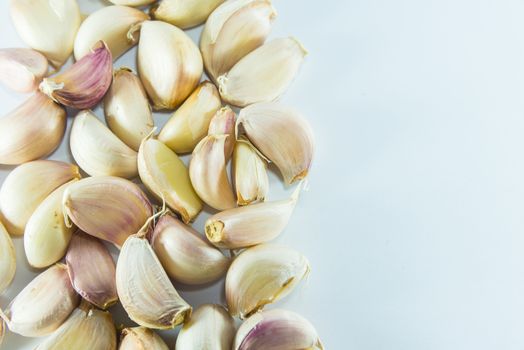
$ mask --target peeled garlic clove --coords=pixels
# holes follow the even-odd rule
[[[134,150],[138,151],[141,141],[150,134],[154,126],[154,122],[150,106],[143,86],[139,78],[129,68],[121,68],[114,72],[113,82],[105,98],[104,103],[105,118],[108,126],[121,140]]]
[[[98,239],[79,231],[77,231],[72,238],[65,258],[71,282],[74,288],[83,298],[101,309],[106,309],[113,304],[117,302],[118,298],[116,290],[115,271],[115,264],[106,246]]]
[[[122,247],[117,263],[116,272],[116,282],[118,294],[121,303],[131,319],[142,326],[155,329],[170,329],[183,322],[191,315],[191,306],[180,297],[147,240],[136,236],[130,236]]]
[[[121,246],[129,236],[138,232],[152,214],[152,207],[147,197],[137,185],[127,180],[117,177],[101,176],[85,178],[69,186],[64,194],[63,201],[64,209],[67,216],[78,228],[91,235]]]
[[[137,164],[137,153],[123,142],[115,135],[90,111],[85,110],[79,113],[75,118],[72,126],[70,140],[70,146],[73,157],[79,166],[87,173],[92,176],[115,176],[127,178],[131,178],[136,177],[138,173]]]
[[[66,126],[66,113],[64,109],[40,93],[35,93],[34,95],[6,116],[0,119],[0,164],[20,164],[46,156],[54,151],[59,145],[62,139]]]
[[[14,246],[11,238],[4,226],[0,222],[0,294],[6,290],[6,289],[11,283],[15,275],[16,269],[16,256]],[[1,321],[0,319],[0,345],[3,331]]]
[[[299,314],[289,311],[277,309],[256,313],[248,318],[240,327],[236,335],[233,350],[253,350],[258,349],[277,350],[300,349],[323,349],[320,339],[315,329],[311,323]]]
[[[152,102],[154,109],[173,109],[180,105],[191,93],[199,82],[203,72],[203,66],[201,54],[191,38],[181,30],[170,24],[158,21],[147,21],[142,24],[141,31],[141,36],[138,48],[138,59],[137,63],[139,75]]]
[[[42,92],[47,95],[56,102],[77,109],[88,109],[94,106],[101,101],[111,84],[112,78],[112,57],[111,52],[105,43],[100,40],[91,50],[91,52],[59,74],[51,78],[44,78],[39,87]]]
[[[187,223],[194,219],[202,209],[202,203],[193,188],[190,179],[188,170],[180,158],[170,149],[160,141],[152,139],[148,139],[143,141],[138,153],[138,167],[140,178],[149,191],[161,200],[165,200],[166,204],[174,211],[180,215],[185,223]]]
[[[249,106],[241,111],[237,120],[237,135],[242,132],[261,153],[278,167],[287,184],[304,179],[308,174],[311,165],[314,152],[314,138],[311,128],[305,119],[296,111],[277,103],[260,103]]]
[[[170,277],[177,281],[190,285],[194,285],[208,283],[216,280],[225,274],[230,263],[229,259],[225,257],[222,253],[203,238],[194,229],[189,226],[185,225],[170,215],[163,215],[159,220],[155,227],[151,243],[156,254],[162,265]]]
[[[151,4],[157,0],[110,0],[108,1],[116,5],[120,5],[131,6],[135,7],[147,5]]]
[[[236,201],[230,184],[228,178],[226,166],[227,162],[225,155],[225,145],[228,135],[209,135],[204,138],[196,147],[193,153],[189,168],[189,173],[193,187],[200,198],[210,206],[218,210],[225,210],[236,206]]]
[[[204,0],[200,1],[188,0],[163,0],[152,7],[150,14],[155,19],[170,23],[180,28],[184,29],[196,26],[204,23],[212,11],[219,5],[225,1],[223,0]]]
[[[6,178],[0,189],[0,218],[11,235],[23,235],[26,224],[33,213],[44,199],[60,186],[74,179],[81,178],[77,167],[71,164],[57,161],[43,160],[39,160],[21,165],[14,169]]]
[[[17,92],[26,93],[36,90],[40,82],[47,72],[48,68],[48,62],[45,56],[34,50],[23,48],[8,48],[4,49],[0,49],[0,81],[6,86]]]
[[[38,1],[26,0],[10,0],[10,12],[13,23],[18,33],[24,42],[29,46],[45,55],[56,68],[60,68],[72,53],[75,36],[80,25],[81,21],[80,10],[76,0],[42,0]]]
[[[208,135],[230,135],[226,140],[225,147],[225,153],[226,159],[230,158],[234,148],[236,136],[235,135],[235,120],[236,116],[229,106],[226,106],[217,111],[211,120],[209,126],[208,131]]]
[[[233,262],[226,276],[225,286],[226,296],[230,314],[242,318],[248,317],[262,308],[266,305],[277,301],[288,295],[309,272],[309,265],[307,259],[301,254],[289,248],[271,244],[262,244],[243,251]]]
[[[214,84],[207,81],[200,84],[184,103],[175,112],[162,129],[157,138],[164,143],[177,153],[184,153],[191,152],[199,141],[206,135],[210,122],[213,116],[221,106],[220,96]]]
[[[267,172],[267,167],[266,163],[259,155],[250,143],[242,140],[236,141],[233,157],[233,173],[238,205],[247,205],[257,201],[264,201],[268,191],[269,183]]]
[[[190,320],[186,323],[180,331],[176,343],[176,350],[230,350],[233,343],[233,339],[235,334],[235,323],[233,319],[221,305],[203,304],[195,311]]]
[[[169,348],[160,336],[153,331],[145,327],[134,327],[132,328],[126,328],[122,330],[122,334],[119,349],[120,350],[168,350]]]

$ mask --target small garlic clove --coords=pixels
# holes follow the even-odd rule
[[[192,221],[202,209],[202,203],[192,187],[188,169],[179,157],[170,149],[160,141],[152,139],[148,139],[143,141],[138,153],[138,167],[140,178],[149,191],[161,200],[165,200],[166,204],[174,211],[180,215],[185,223]]]
[[[120,5],[136,7],[147,5],[154,3],[157,0],[110,0],[108,1],[116,5]]]
[[[21,105],[4,117],[0,119],[0,164],[20,164],[46,156],[53,152],[59,145],[63,137],[66,126],[66,114],[65,110],[42,94],[37,92]]]
[[[16,269],[16,255],[13,243],[11,238],[4,226],[0,222],[0,294],[4,292],[11,283],[15,275]],[[1,345],[2,327],[2,322],[0,319],[0,343]]]
[[[41,91],[55,101],[63,105],[78,109],[88,109],[94,107],[97,103],[101,101],[109,88],[112,80],[112,57],[111,52],[105,43],[100,40],[91,50],[91,52],[69,67],[62,72],[50,78],[44,78],[39,87]]]
[[[145,327],[134,327],[132,328],[126,328],[122,330],[122,334],[120,344],[118,350],[170,350],[166,344],[161,337],[152,330]]]
[[[62,264],[56,264],[43,272],[30,282],[15,298],[4,312],[2,316],[6,322],[10,331],[26,337],[37,337],[47,335],[56,330],[67,318],[78,304],[80,299],[72,287],[67,272],[67,267]]]
[[[152,238],[152,246],[156,254],[162,265],[170,277],[179,282],[190,285],[195,285],[213,282],[225,274],[231,261],[220,252],[191,227],[184,224],[170,215],[165,215],[157,221]]]
[[[227,72],[243,57],[264,43],[271,29],[271,25],[276,13],[269,0],[229,0],[216,8],[210,15],[206,23],[201,36],[200,47],[207,73],[215,82],[218,77]]]
[[[236,136],[235,135],[235,122],[236,116],[229,106],[226,106],[217,111],[211,120],[209,126],[208,131],[208,135],[230,135],[226,140],[225,149],[226,160],[231,157],[235,143]]]
[[[230,314],[242,318],[248,317],[261,309],[266,305],[277,301],[288,295],[302,279],[306,277],[309,271],[309,265],[307,259],[301,254],[289,248],[271,244],[263,244],[248,249],[241,253],[233,262],[226,275],[225,288],[226,298]]]
[[[162,0],[152,7],[150,13],[154,19],[170,23],[182,29],[190,28],[204,23],[212,11],[225,0],[203,0],[199,1],[189,0]]]
[[[315,329],[309,321],[297,313],[280,309],[273,309],[275,310],[264,311],[256,313],[243,322],[236,334],[233,350],[253,350],[258,349],[277,350],[300,349],[322,350],[323,346]]]
[[[173,328],[190,317],[192,308],[187,302],[180,297],[147,240],[136,236],[130,236],[123,245],[117,262],[116,273],[116,282],[118,295],[121,303],[131,319],[142,326],[154,329],[168,329]]]
[[[178,335],[175,350],[230,350],[233,343],[236,328],[234,320],[221,305],[203,304],[195,311],[188,322],[184,324]]]
[[[106,246],[98,239],[79,231],[77,231],[72,238],[65,258],[71,283],[78,294],[88,301],[101,309],[105,309],[117,302],[118,298],[116,290],[115,269],[115,264]]]
[[[157,138],[177,153],[184,153],[191,152],[199,141],[206,135],[211,120],[215,113],[220,109],[221,105],[220,97],[217,89],[214,84],[207,81],[200,84],[189,97],[175,112],[162,129]]]
[[[259,103],[246,107],[241,111],[237,120],[237,138],[243,133],[258,150],[278,167],[287,185],[303,179],[308,175],[314,153],[314,139],[312,129],[305,119],[295,110],[277,103]]]
[[[202,57],[197,47],[189,36],[181,30],[170,24],[158,21],[144,21],[141,28],[141,36],[138,48],[138,58],[137,63],[139,75],[143,83],[147,93],[153,104],[153,108],[157,110],[166,109],[173,109],[177,107],[188,97],[198,84],[203,72]]]
[[[108,127],[125,143],[134,150],[138,151],[141,141],[150,134],[154,126],[154,122],[150,106],[143,86],[139,78],[129,68],[121,68],[114,72],[113,82],[104,100],[104,107],[105,117]]]
[[[266,162],[262,159],[254,148],[250,143],[242,140],[238,140],[235,145],[233,157],[233,174],[238,205],[247,205],[257,201],[264,201],[269,187]]]
[[[228,178],[226,166],[228,161],[225,157],[225,145],[228,135],[209,135],[200,141],[193,152],[189,167],[189,173],[192,185],[199,197],[210,206],[218,210],[224,210],[236,207],[236,200]]]
[[[273,101],[282,95],[295,77],[307,52],[299,42],[293,38],[280,38],[267,43],[256,49],[244,57],[232,67],[230,71],[223,75],[217,78],[219,89],[222,99],[226,102],[240,107],[244,107],[253,103]]]
[[[15,91],[23,93],[28,93],[37,89],[40,82],[47,72],[48,68],[48,63],[47,58],[40,53],[31,49],[21,48],[8,48],[4,49],[0,49],[0,81],[6,86]]]
[[[72,154],[77,164],[87,173],[92,176],[115,176],[127,178],[133,178],[138,175],[137,162],[137,152],[130,148],[106,127],[91,111],[86,110],[80,112],[75,118],[71,129],[70,146]]]
[[[69,186],[64,194],[63,203],[67,221],[70,219],[82,231],[99,238],[113,243],[118,246],[122,245],[129,236],[138,232],[152,214],[152,207],[147,197],[137,185],[127,180],[116,177],[102,176],[85,178]]]
[[[50,61],[54,67],[60,68],[72,53],[75,36],[81,23],[80,9],[76,0],[42,0],[38,1],[26,0],[10,0],[10,12],[13,23],[18,33],[24,42],[33,49],[38,51],[45,55]]]
[[[0,218],[3,223],[10,234],[15,235],[23,235],[26,224],[41,202],[56,189],[62,185],[74,179],[81,178],[76,166],[71,164],[57,161],[43,160],[31,162],[21,165],[16,168],[6,177],[0,189]]]

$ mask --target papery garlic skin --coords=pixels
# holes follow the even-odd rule
[[[0,222],[0,294],[4,292],[11,283],[15,275],[16,269],[16,255],[14,246],[11,238],[4,226]],[[2,335],[2,325],[0,324],[0,339]],[[0,319],[0,323],[2,322]],[[1,339],[0,340],[1,345]]]
[[[10,12],[11,18],[16,29],[23,41],[29,46],[45,55],[50,61],[54,67],[60,68],[69,57],[73,50],[73,45],[77,31],[81,23],[81,16],[79,7],[76,0],[10,0]]]
[[[267,163],[259,155],[252,145],[248,142],[241,140],[236,142],[233,155],[233,174],[238,205],[247,205],[259,201],[264,201],[269,188],[269,182],[267,172]]]
[[[40,53],[31,49],[21,48],[6,48],[0,50],[0,80],[4,85],[17,92],[28,93],[37,89],[40,82],[47,73],[48,69],[48,63],[47,58]]]
[[[170,350],[166,344],[160,336],[150,329],[143,327],[134,327],[132,328],[126,328],[122,330],[122,334],[120,344],[118,350]]]
[[[135,7],[147,5],[154,3],[157,0],[110,0],[108,1],[116,5],[120,5],[131,6]]]
[[[225,106],[216,112],[209,124],[208,135],[226,135],[230,136],[226,139],[225,148],[225,156],[228,161],[232,154],[234,147],[236,138],[235,133],[235,124],[236,116],[234,112],[229,106]]]
[[[204,23],[212,11],[225,0],[202,0],[198,1],[190,0],[161,0],[160,2],[153,6],[150,12],[151,16],[155,19],[170,23],[182,29],[190,28]]]

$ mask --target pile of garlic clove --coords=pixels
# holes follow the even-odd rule
[[[313,324],[295,312],[265,308],[292,293],[311,272],[307,257],[291,248],[269,242],[283,233],[294,211],[314,156],[314,137],[310,125],[298,111],[275,101],[285,92],[297,74],[307,52],[296,38],[280,38],[267,41],[276,12],[269,0],[117,0],[82,19],[77,0],[10,0],[10,15],[17,32],[29,48],[0,49],[0,82],[15,91],[34,94],[25,102],[0,120],[0,164],[17,165],[0,187],[0,293],[4,292],[15,278],[16,256],[11,236],[22,237],[26,261],[41,272],[8,305],[0,305],[0,345],[7,330],[28,337],[44,337],[37,349],[166,349],[170,348],[154,330],[180,328],[175,350],[324,349]],[[203,304],[195,310],[175,289],[173,282],[199,286],[225,279],[224,304]],[[288,199],[268,201],[268,163],[274,163],[286,185],[296,187]],[[75,164],[44,159],[62,143],[67,121],[67,107],[74,112],[69,144]],[[113,61],[137,44],[137,73],[126,67],[114,69]],[[120,327],[119,335],[108,307],[119,302],[135,324]],[[201,234],[191,224],[206,207],[215,213],[208,218]],[[153,110],[173,111],[163,129],[155,128]],[[183,30],[205,24],[198,45]],[[103,103],[105,124],[90,110]],[[113,244],[120,250],[115,263],[106,245]],[[77,62],[59,71],[72,54]],[[192,156],[187,166],[181,158],[182,153]],[[48,77],[49,64],[59,72]],[[200,81],[205,71],[210,81]]]

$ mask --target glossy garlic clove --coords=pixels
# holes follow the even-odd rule
[[[170,23],[182,29],[190,28],[204,23],[212,11],[225,0],[203,0],[199,1],[189,0],[162,0],[152,7],[150,13],[154,19]]]
[[[126,328],[122,330],[121,340],[118,350],[168,350],[168,347],[161,337],[152,330],[145,327],[134,327],[132,328]]]
[[[5,49],[0,49],[0,82],[12,90],[23,93],[28,93],[37,89],[39,84],[43,77],[47,74],[48,66],[47,58],[40,53],[31,49],[23,48],[7,48]]]
[[[208,135],[226,135],[230,136],[226,139],[225,146],[225,156],[228,161],[232,154],[235,143],[236,136],[235,135],[235,124],[236,116],[234,112],[229,106],[225,106],[216,112],[209,124]]]
[[[16,255],[14,246],[11,238],[9,234],[5,228],[0,221],[0,294],[4,292],[11,283],[14,278],[16,270]],[[2,324],[0,324],[0,339],[2,335]],[[1,319],[0,323],[2,323]]]
[[[232,169],[238,205],[247,205],[259,201],[264,201],[268,191],[269,183],[267,172],[267,164],[249,142],[238,140],[235,145],[233,157],[233,165]]]

